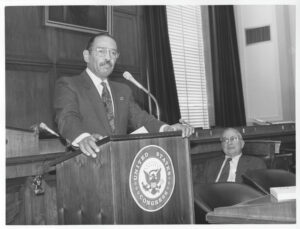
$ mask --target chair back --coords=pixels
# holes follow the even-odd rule
[[[285,170],[277,169],[260,169],[258,170],[249,170],[245,172],[242,176],[244,183],[249,185],[256,189],[265,194],[269,194],[270,193],[270,189],[271,187],[275,187],[294,186],[296,183],[296,178],[294,174]]]
[[[257,198],[263,196],[260,192],[247,185],[239,183],[233,183],[217,183],[201,184],[197,184],[194,188],[195,213],[195,217],[196,223],[206,223],[205,218],[206,213],[214,210],[214,208],[221,207],[230,206],[246,201]]]
[[[256,198],[262,196],[258,191],[247,185],[238,183],[229,182],[227,183],[221,183],[201,184],[197,186],[197,193],[195,193],[195,199],[201,202],[207,212],[211,211],[215,208],[225,206],[229,206],[245,201]]]
[[[275,155],[279,154],[280,144],[281,146],[281,141],[269,140],[263,140],[259,139],[261,140],[245,140],[245,144],[243,150],[243,154],[246,155],[254,156],[259,157],[264,160],[264,161],[269,169],[273,168],[274,166],[274,161]]]

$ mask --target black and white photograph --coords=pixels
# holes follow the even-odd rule
[[[151,225],[157,227],[201,228],[239,225],[248,227],[280,225],[284,228],[296,228],[299,222],[299,210],[297,211],[296,165],[298,160],[296,154],[296,95],[299,52],[296,41],[299,36],[299,4],[296,0],[230,1],[130,1],[126,2],[93,0],[84,2],[56,1],[5,1],[1,5],[2,55],[3,89],[3,136],[5,140],[3,162],[3,198],[2,225],[80,225],[84,226],[99,225],[143,227]]]

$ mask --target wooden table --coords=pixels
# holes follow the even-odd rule
[[[272,195],[268,195],[261,197],[232,206],[215,208],[214,211],[208,213],[206,216],[207,221],[210,223],[227,224],[243,224],[264,223],[268,223],[275,224],[273,223],[287,224],[296,223],[296,200],[281,201],[277,201]]]

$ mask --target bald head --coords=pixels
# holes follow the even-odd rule
[[[237,130],[233,128],[226,128],[223,132],[221,136],[223,139],[224,134],[225,135],[229,132],[230,133],[234,133],[242,139],[242,137],[241,133]]]

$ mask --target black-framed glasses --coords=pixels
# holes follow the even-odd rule
[[[220,139],[221,142],[224,143],[229,144],[227,143],[231,142],[235,143],[239,141],[241,139],[237,136],[231,136],[230,138],[226,138],[226,137]]]
[[[118,58],[120,54],[118,50],[114,49],[107,48],[103,47],[97,47],[94,49],[90,49],[90,51],[94,51],[95,52],[97,56],[103,57],[107,55],[108,52],[110,56],[110,57],[114,59],[117,59]]]

